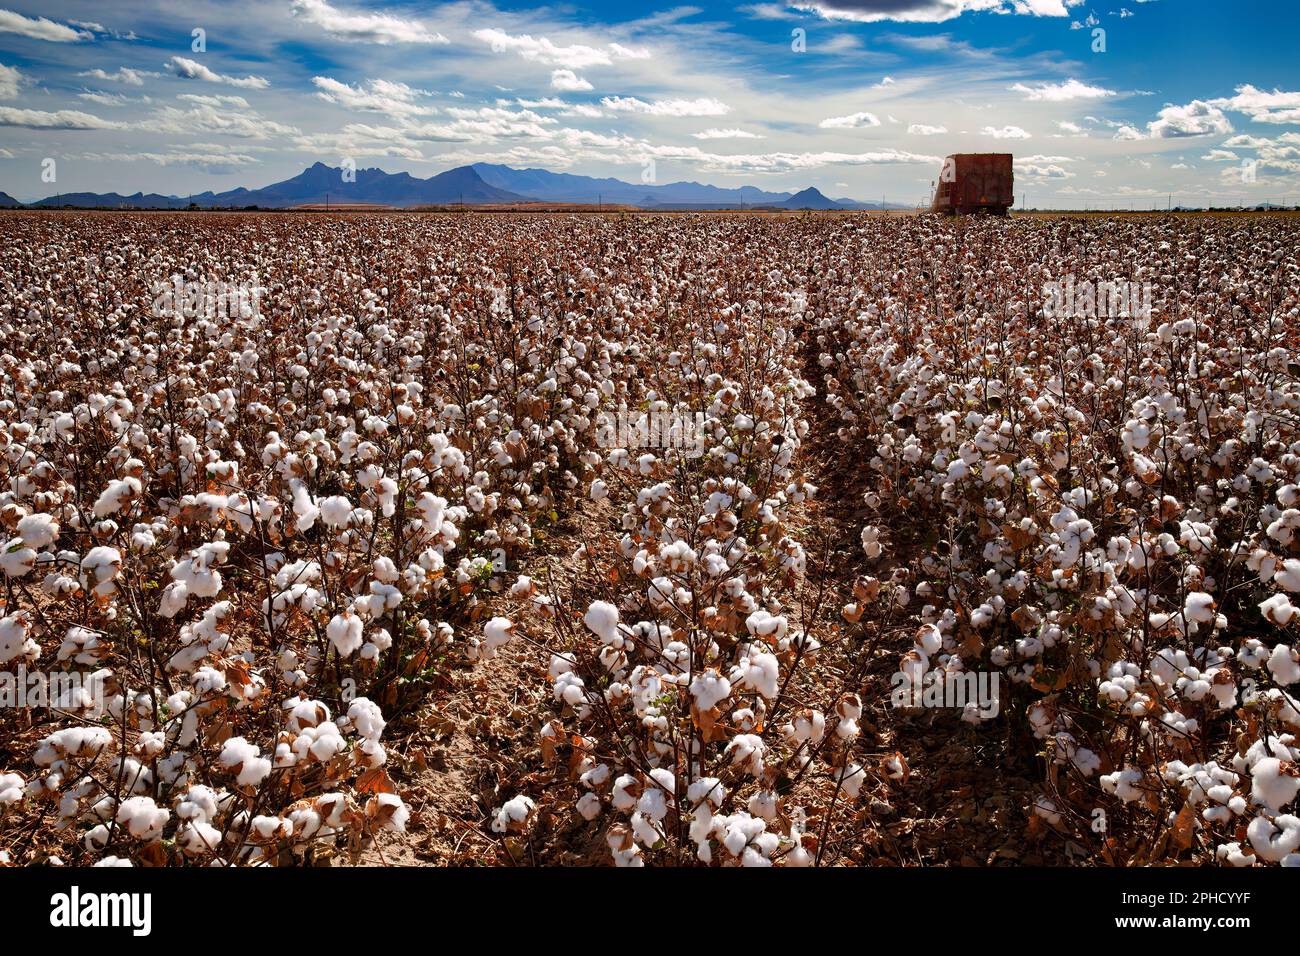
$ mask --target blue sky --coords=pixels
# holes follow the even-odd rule
[[[314,162],[352,162],[422,176],[479,160],[662,183],[682,179],[792,190],[814,185],[829,195],[920,202],[948,152],[1009,150],[1017,156],[1017,191],[1035,205],[1163,206],[1169,193],[1184,203],[1300,200],[1300,83],[1293,4],[1258,0],[823,0],[630,7],[626,4],[426,3],[349,0],[119,0],[114,4],[0,1],[0,189],[24,200],[78,190],[184,193],[271,184]]]

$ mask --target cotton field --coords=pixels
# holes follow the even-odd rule
[[[1281,216],[958,219],[856,215],[267,215],[8,213],[0,223],[0,863],[96,866],[248,866],[434,864],[795,867],[1040,862],[1078,865],[1300,866],[1300,220]]]

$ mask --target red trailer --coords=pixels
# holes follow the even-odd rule
[[[996,215],[1005,215],[1014,203],[1013,154],[956,154],[946,157],[934,195],[932,210],[950,215],[984,212]]]

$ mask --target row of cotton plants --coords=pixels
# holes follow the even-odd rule
[[[596,409],[625,361],[589,344],[600,339],[571,255],[571,230],[534,229],[534,257],[522,269],[501,235],[468,232],[456,219],[420,219],[416,233],[394,221],[104,219],[90,217],[7,220],[0,319],[0,526],[3,530],[0,668],[13,675],[71,672],[82,678],[76,699],[1,711],[0,820],[12,862],[274,864],[358,854],[380,829],[402,831],[410,812],[385,768],[385,721],[414,721],[442,671],[468,665],[489,650],[478,638],[487,600],[531,546],[534,523],[552,521],[559,496],[589,484]],[[158,292],[175,286],[204,288],[214,282],[254,290],[218,316]]]
[[[865,460],[875,518],[860,531],[865,558],[877,561],[911,533],[910,567],[918,582],[917,638],[900,667],[920,681],[933,672],[994,671],[1005,686],[1000,719],[1031,731],[1041,751],[1044,789],[1031,808],[1040,825],[1088,848],[1100,864],[1192,859],[1235,866],[1300,865],[1299,734],[1300,474],[1300,279],[1295,226],[1287,221],[1149,220],[972,223],[959,231],[926,221],[892,230],[890,254],[875,253],[879,229],[845,233],[837,254],[853,276],[814,318],[819,364],[844,444]],[[1091,302],[1062,310],[1047,290],[1119,280],[1151,290],[1151,311],[1104,309]]]
[[[646,356],[644,371],[627,384],[626,403],[648,415],[684,407],[701,422],[700,442],[690,447],[615,447],[590,456],[589,514],[597,527],[566,562],[537,566],[510,587],[517,609],[486,624],[485,639],[495,645],[521,639],[549,654],[550,705],[537,736],[544,769],[499,806],[491,825],[510,844],[525,845],[542,813],[582,820],[615,865],[809,866],[826,862],[827,836],[860,819],[867,796],[907,773],[899,757],[862,745],[859,726],[864,655],[854,657],[856,630],[830,629],[830,596],[817,597],[800,520],[819,490],[805,475],[801,447],[808,434],[807,407],[816,393],[802,373],[803,347],[796,330],[805,317],[793,243],[774,241],[776,232],[733,221],[665,230],[676,257],[643,266],[657,294],[637,307],[655,322],[629,322],[625,341],[601,348]],[[820,228],[798,233],[815,242]]]

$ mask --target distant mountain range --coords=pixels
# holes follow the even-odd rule
[[[676,182],[662,185],[630,183],[611,178],[600,178],[483,163],[457,167],[422,180],[404,172],[389,173],[377,168],[358,169],[345,180],[343,168],[317,163],[290,179],[253,190],[242,187],[219,193],[208,191],[185,197],[147,193],[59,193],[26,205],[0,191],[0,206],[183,209],[192,205],[202,208],[262,208],[283,209],[301,206],[362,204],[404,208],[427,206],[545,203],[622,205],[648,209],[778,208],[783,209],[871,209],[906,208],[900,205],[829,199],[813,186],[796,193],[767,191],[751,186],[728,188],[693,182]]]

